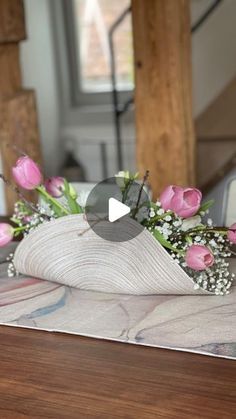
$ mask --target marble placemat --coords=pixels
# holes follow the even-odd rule
[[[4,325],[68,333],[135,344],[199,353],[207,355],[236,359],[236,286],[232,287],[231,293],[226,296],[137,296],[110,294],[84,291],[50,282],[27,277],[10,278],[6,277],[6,265],[2,264],[0,270],[0,324]],[[232,261],[232,270],[236,271],[236,262]]]

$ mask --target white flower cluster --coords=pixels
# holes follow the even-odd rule
[[[36,212],[31,211],[21,202],[17,202],[15,205],[14,209],[14,213],[12,219],[12,221],[16,223],[19,227],[24,227],[23,234],[25,235],[27,234],[41,224],[46,221],[49,221],[55,218],[55,214],[54,213],[50,208],[46,208],[41,206],[37,204],[36,207]]]
[[[149,215],[150,223],[149,228],[148,226],[149,231],[153,232],[153,229],[158,230],[166,240],[170,239],[175,233],[178,233],[183,223],[183,220],[179,217],[176,216],[172,213],[165,213],[159,201],[155,204],[155,206],[150,209]]]
[[[12,253],[10,253],[6,260],[7,260],[8,264],[8,265],[7,271],[8,277],[13,277],[17,275],[18,275],[18,273],[15,268],[13,261],[14,254]]]
[[[170,254],[177,264],[178,263],[193,280],[195,289],[201,288],[219,295],[228,294],[235,275],[229,273],[229,263],[225,260],[231,256],[228,239],[214,229],[212,220],[210,219],[203,223],[203,218],[207,212],[195,216],[187,219],[183,219],[177,216],[172,212],[165,212],[161,206],[159,201],[149,210],[149,220],[146,224],[147,229],[155,236],[155,230],[160,233],[164,240],[167,240],[170,245]],[[193,244],[202,245],[210,248],[215,260],[212,266],[203,271],[196,271],[188,267],[185,260],[185,254],[188,248]]]
[[[196,236],[193,241],[194,244],[200,244],[205,245],[210,247],[215,261],[213,266],[209,268],[202,272],[196,272],[188,268],[185,268],[186,272],[192,277],[195,282],[195,288],[202,288],[208,291],[213,292],[217,295],[229,294],[229,290],[232,284],[235,275],[229,273],[229,263],[225,260],[230,257],[231,253],[229,247],[229,243],[227,239],[223,237],[218,233],[208,233],[207,231],[202,233],[201,238],[200,236]]]
[[[37,204],[36,208],[37,212],[31,213],[29,211],[22,203],[23,202],[19,202],[15,204],[14,213],[12,219],[12,221],[16,223],[19,228],[24,228],[22,232],[24,237],[36,228],[43,223],[55,219],[55,215],[53,211],[49,209],[46,209]],[[8,264],[7,273],[9,278],[18,275],[18,273],[15,268],[14,263],[14,256],[12,252],[7,258]]]

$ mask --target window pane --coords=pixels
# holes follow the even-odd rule
[[[81,87],[84,92],[101,92],[111,90],[110,71],[110,59],[108,39],[108,31],[113,23],[130,4],[130,0],[74,0],[75,6],[75,21],[77,26],[78,42],[78,48],[79,50],[77,54],[79,63],[81,81]],[[117,84],[119,90],[128,90],[133,88],[133,50],[132,37],[131,14],[128,14],[117,30],[114,37],[116,63],[117,67]]]

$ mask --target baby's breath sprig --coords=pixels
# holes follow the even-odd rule
[[[230,244],[228,237],[228,232],[236,230],[223,227],[213,226],[212,220],[208,219],[205,225],[203,217],[212,203],[208,203],[200,209],[195,216],[186,219],[176,214],[174,211],[166,210],[162,207],[161,202],[151,203],[148,220],[145,220],[145,226],[150,232],[170,254],[175,262],[180,265],[193,280],[195,289],[201,288],[217,295],[228,294],[235,274],[230,274],[229,269],[229,264],[226,260],[231,256]],[[214,263],[210,266],[200,271],[195,270],[188,266],[186,259],[189,249],[196,248],[198,245],[197,249],[204,249],[209,252]]]

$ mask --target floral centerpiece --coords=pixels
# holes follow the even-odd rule
[[[137,217],[138,211],[143,203],[139,205],[139,199],[137,195],[137,203],[135,211],[132,211],[130,216],[137,222],[141,223],[145,228],[161,245],[169,254],[174,262],[180,266],[193,280],[195,290],[200,289],[219,295],[228,294],[234,277],[229,271],[229,265],[228,258],[232,255],[231,245],[236,243],[236,223],[229,228],[214,226],[212,220],[207,217],[209,208],[213,205],[212,201],[202,203],[202,194],[197,188],[187,188],[171,185],[164,190],[157,202],[146,202],[146,211],[141,219]],[[72,214],[85,214],[86,200],[82,199],[83,191],[78,195],[71,184],[61,177],[53,177],[45,180],[37,164],[27,156],[19,158],[12,170],[16,186],[11,184],[2,174],[1,178],[18,193],[19,199],[16,203],[14,213],[11,218],[12,224],[0,223],[0,247],[6,246],[16,237],[20,235],[27,236],[41,225],[62,217],[66,217]],[[129,171],[117,173],[117,183],[121,190],[124,204],[132,183],[136,181],[138,174],[133,175]],[[36,190],[40,198],[40,203],[35,205],[26,199],[22,190]],[[8,272],[9,276],[15,276],[14,255],[10,255]],[[139,188],[141,193],[148,176],[147,172]]]

